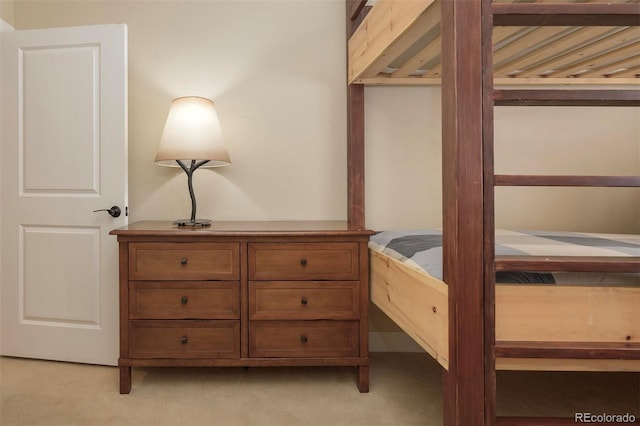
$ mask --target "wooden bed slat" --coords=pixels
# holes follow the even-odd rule
[[[423,65],[431,61],[435,58],[440,55],[441,37],[437,36],[432,42],[428,44],[403,65],[390,75],[393,78],[402,78],[407,77],[418,69]]]
[[[627,26],[640,25],[640,11],[637,4],[622,3],[494,3],[492,8],[494,26]]]
[[[586,77],[590,77],[596,75],[604,75],[606,76],[614,74],[622,70],[624,71],[637,69],[640,64],[640,55],[635,55],[635,56],[626,58],[597,68],[591,71],[581,74]],[[633,74],[637,74],[634,71]]]
[[[494,97],[495,105],[500,106],[640,106],[640,91],[610,90],[512,90],[505,89],[494,91]]]
[[[624,57],[636,53],[640,51],[640,42],[636,41],[624,46],[625,39],[621,44],[617,42],[627,36],[627,30],[625,30],[599,41],[581,50],[580,54],[585,58],[577,62],[571,63],[567,63],[575,58],[573,54],[566,57],[561,57],[544,65],[547,67],[558,70],[544,75],[547,77],[567,77],[582,70],[587,70],[609,63],[619,57]],[[520,74],[522,78],[539,71],[540,68],[527,71]],[[623,46],[616,49],[610,50],[613,46]]]
[[[511,62],[494,68],[494,74],[500,76],[504,71],[511,72],[515,70],[527,69],[540,63],[544,64],[567,51],[574,51],[589,41],[600,38],[616,29],[616,27],[583,27],[564,36],[519,58]],[[543,65],[543,70],[551,69]]]
[[[522,37],[511,42],[501,49],[496,51],[493,56],[494,60],[494,72],[497,75],[504,71],[517,70],[520,64],[524,63],[530,58],[534,62],[541,57],[548,57],[553,51],[557,51],[557,46],[556,41],[569,36],[578,32],[575,28],[567,27],[539,27]]]
[[[494,181],[496,186],[553,186],[576,187],[640,187],[640,176],[599,176],[543,175],[496,175]]]
[[[502,357],[523,358],[546,358],[595,359],[619,359],[640,360],[640,343],[616,343],[600,342],[596,343],[586,342],[545,342],[529,341],[525,342],[503,341],[496,341],[496,356]]]
[[[507,65],[523,55],[528,50],[535,47],[542,48],[548,47],[556,37],[572,28],[566,27],[543,27],[535,28],[531,31],[526,33],[515,39],[501,48],[496,50],[493,56],[494,60],[494,64],[498,64],[497,70],[501,70],[500,66]]]
[[[383,70],[393,61],[405,51],[405,47],[414,44],[426,34],[439,28],[440,18],[440,1],[436,0],[428,10],[423,14],[385,49],[383,51],[381,55],[369,64],[362,74],[363,77],[368,77],[375,76]]]
[[[614,77],[617,78],[624,77],[628,77],[632,76],[637,77],[640,73],[640,66],[636,67],[634,67],[622,72],[615,73]]]
[[[542,272],[603,272],[640,273],[640,257],[614,257],[592,256],[521,256],[501,255],[495,257],[495,271],[519,271]]]
[[[439,24],[439,7],[437,14],[427,12],[435,0],[418,0],[414,1],[388,2],[379,2],[369,13],[358,29],[349,40],[349,82],[368,73],[374,68],[380,71],[394,59],[396,55],[402,53],[402,47],[414,42],[429,31],[426,24],[430,22],[433,26]],[[355,46],[360,46],[362,50],[355,50]],[[381,66],[384,61],[388,62]]]

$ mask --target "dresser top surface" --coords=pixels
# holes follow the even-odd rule
[[[199,227],[178,226],[169,221],[139,221],[111,231],[110,235],[129,236],[162,235],[167,236],[250,236],[289,235],[293,236],[304,235],[313,236],[328,235],[370,235],[374,232],[365,228],[351,226],[345,221],[218,221],[212,222],[211,226]]]

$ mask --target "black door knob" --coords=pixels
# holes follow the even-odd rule
[[[92,212],[97,212],[104,211],[108,212],[109,215],[115,218],[119,217],[121,214],[121,209],[117,206],[112,206],[112,207],[108,209],[103,209],[95,210]]]

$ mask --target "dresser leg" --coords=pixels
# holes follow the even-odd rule
[[[120,394],[129,394],[131,390],[131,367],[119,367],[120,371]]]
[[[358,390],[362,393],[369,393],[369,365],[363,365],[358,367]]]

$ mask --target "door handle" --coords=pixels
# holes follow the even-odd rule
[[[108,209],[103,209],[95,210],[92,212],[97,212],[104,211],[108,212],[109,215],[115,218],[119,217],[121,214],[121,209],[117,206],[112,206],[112,207]]]

